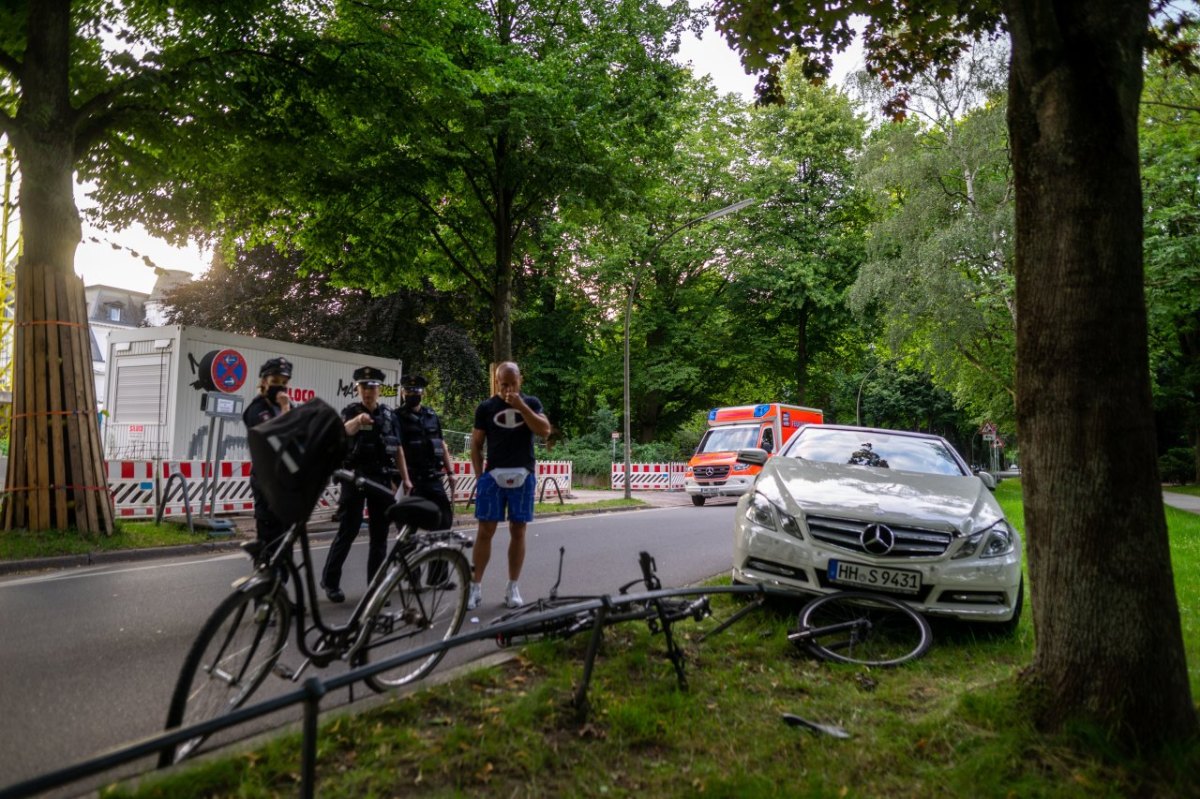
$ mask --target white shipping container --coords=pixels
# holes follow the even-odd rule
[[[364,365],[382,369],[386,379],[381,388],[380,402],[392,405],[397,403],[401,364],[393,359],[183,326],[113,330],[109,335],[106,398],[107,416],[102,423],[105,454],[107,460],[206,460],[211,418],[201,409],[201,398],[212,391],[204,387],[205,377],[223,394],[242,398],[244,408],[257,395],[258,371],[267,359],[282,356],[294,363],[288,390],[294,404],[318,397],[339,411],[356,397],[352,371]],[[212,426],[220,434],[218,456],[221,461],[247,460],[246,431],[240,417]]]

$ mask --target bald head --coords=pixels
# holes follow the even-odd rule
[[[502,397],[506,397],[511,393],[516,393],[520,391],[521,383],[521,375],[518,365],[510,360],[499,364],[496,369],[495,376],[495,382],[497,394]]]

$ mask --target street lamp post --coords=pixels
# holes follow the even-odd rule
[[[660,247],[679,232],[698,224],[716,219],[743,209],[758,202],[754,199],[745,199],[688,221],[670,231],[656,242],[645,259],[635,270],[631,287],[627,299],[624,318],[624,389],[623,394],[624,416],[624,499],[631,499],[631,439],[630,376],[630,322],[633,302],[641,273],[653,260]]]
[[[862,427],[861,412],[861,398],[865,384],[871,375],[882,366],[886,366],[895,363],[900,360],[902,356],[897,356],[877,363],[869,369],[860,382],[857,395],[856,406],[856,424]]]
[[[876,371],[885,362],[881,362],[875,364],[866,374],[860,383],[857,396],[856,405],[856,425],[862,426],[861,413],[861,398],[864,386],[870,375]]]

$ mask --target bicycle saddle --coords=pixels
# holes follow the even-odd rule
[[[426,499],[413,496],[400,497],[387,511],[387,518],[399,526],[410,524],[425,530],[439,530],[442,516],[441,509],[434,503]]]

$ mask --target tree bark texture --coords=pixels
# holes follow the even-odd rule
[[[1016,190],[1017,357],[1017,418],[1023,449],[1022,468],[1033,618],[1037,640],[1033,663],[1024,676],[1044,728],[1056,729],[1072,718],[1095,723],[1143,746],[1196,734],[1197,719],[1190,695],[1157,466],[1147,348],[1147,322],[1143,292],[1142,215],[1137,132],[1144,35],[1148,24],[1147,3],[1122,0],[1009,0],[1005,4],[1012,40],[1009,121]]]
[[[83,283],[73,271],[75,251],[81,239],[81,225],[73,194],[74,114],[70,101],[68,80],[70,21],[68,0],[30,3],[28,41],[21,81],[21,103],[17,113],[13,142],[22,174],[19,201],[23,251],[17,266],[14,353],[13,417],[4,511],[5,529],[75,529],[88,534],[113,532],[113,514],[101,449]]]

